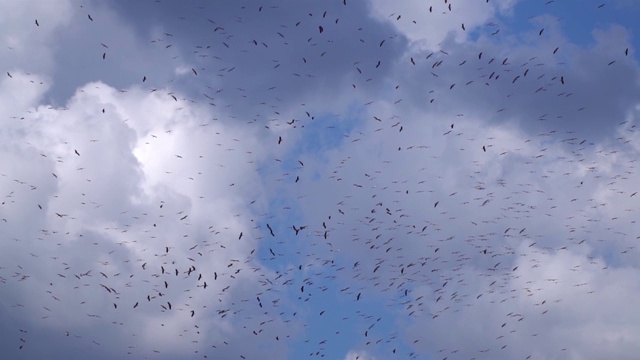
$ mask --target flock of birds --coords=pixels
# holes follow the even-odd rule
[[[224,3],[234,15],[216,14],[206,4],[150,2],[144,10],[161,19],[170,16],[163,33],[150,39],[151,49],[179,68],[177,77],[164,84],[139,68],[135,87],[179,110],[196,104],[212,108],[221,118],[190,121],[188,127],[204,137],[186,140],[178,122],[165,122],[163,130],[144,133],[136,146],[158,165],[156,182],[178,187],[131,200],[128,191],[145,192],[128,184],[110,188],[114,172],[131,168],[101,162],[111,135],[94,133],[44,149],[27,148],[25,157],[47,175],[33,179],[16,167],[0,166],[1,211],[5,263],[0,264],[0,304],[24,322],[2,335],[21,354],[42,354],[40,341],[33,333],[44,327],[63,352],[75,348],[89,354],[139,358],[274,359],[268,353],[322,359],[353,348],[361,350],[349,360],[376,354],[386,359],[541,359],[550,352],[556,359],[573,350],[565,346],[522,354],[509,353],[523,332],[531,344],[542,347],[551,337],[538,329],[563,305],[557,288],[585,297],[598,294],[588,278],[538,272],[546,260],[559,253],[593,253],[589,261],[558,272],[606,271],[609,262],[624,264],[637,254],[634,235],[625,233],[635,222],[618,226],[617,219],[631,219],[637,192],[633,189],[634,159],[629,159],[618,175],[590,160],[625,156],[598,146],[568,120],[580,117],[599,105],[586,102],[564,62],[563,47],[553,44],[531,57],[509,53],[491,41],[503,35],[495,22],[473,29],[487,39],[484,49],[448,41],[396,56],[407,48],[407,40],[391,31],[393,22],[419,26],[437,17],[456,23],[456,31],[471,32],[470,25],[453,19],[468,6],[466,1],[442,0],[425,2],[423,13],[390,13],[384,30],[360,27],[375,21],[359,19],[359,12],[370,11],[362,2],[339,0],[291,7],[281,1]],[[473,124],[474,104],[482,101],[483,116],[500,119],[515,118],[522,109],[540,108],[541,115],[521,126],[529,131],[545,129],[516,145],[504,133]],[[447,344],[430,344],[430,332],[466,318],[477,320],[491,340],[458,339]],[[118,45],[97,40],[95,57],[96,73],[117,55]],[[633,57],[627,46],[603,58],[600,69],[605,74]],[[119,116],[110,104],[101,104],[86,115],[91,123]],[[629,146],[637,134],[633,122],[623,122],[615,146]],[[416,120],[404,116],[415,103],[424,113],[435,112],[443,118]],[[251,198],[244,204],[217,204],[235,192]],[[600,214],[616,203],[624,204],[624,211],[607,220]],[[254,147],[237,135],[250,128],[262,145]],[[315,154],[336,142],[342,151],[329,158]],[[83,14],[87,31],[102,19],[100,13]],[[193,152],[189,146],[207,143],[220,155]],[[544,27],[534,30],[536,40],[546,44],[549,31]],[[47,18],[31,20],[38,31],[46,31]],[[208,32],[189,40],[195,22]],[[607,196],[594,196],[598,183],[608,185]],[[218,206],[230,213],[208,220]],[[340,104],[345,93],[353,93],[354,103]],[[201,18],[187,18],[175,7],[196,7],[184,12]],[[94,83],[82,89],[87,93],[107,85]],[[33,114],[17,114],[12,121],[27,121]],[[16,70],[8,70],[7,80],[17,80]],[[99,174],[105,178],[84,178],[84,173]],[[30,227],[33,239],[19,236]],[[563,162],[551,151],[563,149]],[[182,92],[167,90],[174,85],[188,89]],[[326,99],[314,99],[318,91],[326,93]],[[418,88],[422,93],[404,92],[404,88]],[[121,99],[134,89],[112,95]],[[279,83],[264,84],[263,76]],[[556,113],[546,113],[545,103]],[[429,136],[434,143],[419,142]]]

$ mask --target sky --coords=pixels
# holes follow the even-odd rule
[[[639,241],[640,179],[636,167],[640,152],[640,64],[638,60],[640,3],[630,0],[506,0],[154,1],[31,0],[1,2],[0,44],[0,349],[10,359],[335,359],[340,360],[431,359],[636,359],[640,349],[640,256]]]

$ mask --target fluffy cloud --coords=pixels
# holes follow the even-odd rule
[[[232,307],[232,302],[255,297],[260,279],[272,276],[260,268],[259,261],[248,255],[257,245],[252,213],[247,204],[263,197],[253,159],[259,158],[260,149],[247,131],[233,135],[236,130],[194,120],[211,116],[207,110],[181,103],[158,93],[147,94],[137,88],[122,93],[102,83],[91,83],[80,89],[64,109],[41,106],[30,111],[27,118],[15,120],[9,130],[15,134],[13,141],[5,142],[3,171],[13,175],[3,177],[3,187],[7,192],[2,215],[9,227],[6,235],[16,241],[3,244],[5,269],[19,270],[26,282],[12,291],[14,304],[41,310],[21,315],[31,317],[31,322],[53,328],[60,334],[71,329],[101,322],[122,324],[126,330],[112,335],[121,341],[136,333],[138,348],[182,352],[190,348],[203,349],[202,345],[193,345],[193,337],[181,336],[180,332],[198,333],[197,339],[234,337],[241,320],[218,312]],[[223,320],[216,325],[196,322],[189,315],[190,310]],[[13,256],[28,251],[37,263]],[[250,317],[255,306],[248,306],[244,311]],[[173,302],[174,311],[162,310]],[[99,314],[101,320],[95,320],[92,314]],[[158,300],[148,302],[147,295]],[[137,302],[141,309],[132,310]]]
[[[371,356],[365,351],[349,351],[345,357],[344,359],[347,360],[375,360],[375,358]]]
[[[436,1],[425,2],[421,1],[407,1],[400,3],[391,3],[381,0],[372,0],[370,6],[372,15],[378,20],[390,23],[398,31],[409,39],[413,45],[423,49],[440,50],[443,42],[450,36],[454,37],[456,41],[461,43],[468,39],[467,34],[482,26],[487,26],[489,21],[495,19],[498,12],[510,13],[516,2],[515,0],[495,1],[484,3],[479,1],[463,5]]]
[[[483,103],[463,102],[464,109],[452,110],[453,106],[405,106],[395,99],[411,98],[411,93],[427,93],[417,85],[404,91],[400,88],[392,101],[373,104],[361,118],[363,122],[331,155],[329,161],[320,160],[321,173],[328,174],[313,186],[326,190],[320,193],[302,193],[306,199],[301,205],[307,219],[323,219],[329,230],[329,251],[323,254],[345,261],[350,272],[336,288],[365,288],[368,296],[380,297],[403,309],[409,320],[398,320],[399,327],[409,326],[404,342],[421,354],[478,357],[486,352],[496,359],[530,355],[547,358],[600,358],[608,353],[630,359],[637,350],[630,329],[634,320],[625,302],[640,295],[628,286],[618,306],[590,308],[598,303],[607,303],[638,269],[636,259],[627,255],[636,250],[633,213],[635,209],[635,108],[632,104],[618,107],[617,125],[591,140],[560,128],[537,133],[542,126],[518,126],[514,118],[533,118],[539,115],[523,105],[511,104],[511,119],[497,124],[493,118],[469,114],[487,114]],[[599,342],[597,351],[592,339],[579,330],[583,325],[596,335],[611,331],[619,335]],[[565,109],[548,101],[541,102],[550,119]],[[583,72],[593,73],[604,64],[594,61]],[[633,67],[622,78],[634,78],[637,70]],[[593,58],[606,53],[595,49]],[[509,90],[497,90],[503,97]]]

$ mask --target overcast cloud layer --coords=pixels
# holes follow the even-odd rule
[[[0,234],[0,346],[10,359],[304,359],[636,359],[640,353],[640,268],[638,219],[640,182],[636,167],[640,151],[640,65],[637,58],[639,4],[623,0],[602,2],[407,0],[117,2],[33,0],[1,3],[0,38]]]

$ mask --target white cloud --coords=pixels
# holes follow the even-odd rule
[[[483,2],[479,1],[460,3],[447,3],[439,1],[428,2],[415,0],[394,3],[382,0],[371,0],[372,15],[379,20],[390,24],[403,35],[407,37],[413,45],[423,49],[437,50],[441,49],[440,45],[449,36],[454,36],[456,41],[460,43],[467,39],[468,33],[478,27],[485,26],[498,12],[509,13],[515,4],[515,0]]]
[[[372,356],[365,351],[352,350],[347,353],[347,354],[344,359],[345,360],[375,360],[376,358]]]
[[[613,298],[638,271],[636,257],[628,255],[636,251],[634,225],[635,193],[635,120],[632,109],[621,109],[627,122],[595,145],[589,140],[555,130],[532,134],[510,122],[498,124],[469,114],[482,113],[481,103],[459,117],[437,108],[417,109],[389,101],[372,105],[362,119],[371,119],[351,134],[351,139],[332,152],[329,162],[317,164],[327,176],[313,185],[323,192],[307,192],[302,208],[308,219],[328,219],[329,241],[340,246],[349,263],[360,263],[337,287],[373,289],[392,304],[402,303],[411,325],[405,339],[421,354],[435,354],[437,348],[448,354],[478,356],[488,350],[493,358],[510,358],[530,354],[546,357],[597,359],[612,353],[615,358],[632,358],[637,351],[632,331],[633,310],[624,304],[640,295],[636,288],[626,286],[625,296]],[[596,342],[580,330],[584,325],[593,335],[611,331],[615,336]],[[520,112],[517,117],[530,118],[538,115]],[[408,95],[400,90],[396,98]],[[595,304],[614,303],[612,307]]]
[[[195,347],[199,349],[222,333],[228,338],[237,336],[235,327],[247,320],[230,315],[218,325],[200,324],[199,329],[202,345],[193,344],[194,337],[176,337],[183,331],[196,332],[192,329],[205,317],[218,318],[217,310],[232,307],[229,303],[244,296],[252,299],[259,292],[261,276],[271,277],[255,257],[247,256],[257,245],[252,212],[247,205],[262,196],[255,160],[261,149],[250,133],[214,123],[203,126],[203,119],[213,117],[206,109],[175,100],[159,92],[147,93],[135,88],[123,93],[100,83],[92,83],[78,90],[65,109],[40,106],[23,119],[14,121],[11,129],[14,138],[5,137],[3,172],[12,174],[3,178],[3,186],[9,195],[2,214],[11,228],[5,235],[20,242],[4,244],[3,262],[8,269],[27,264],[11,255],[27,251],[40,261],[23,270],[29,278],[24,286],[12,287],[14,300],[28,308],[41,309],[26,315],[34,325],[47,315],[44,325],[64,333],[80,326],[89,327],[85,333],[95,335],[93,326],[114,321],[124,323],[121,335],[136,333],[139,351],[154,349],[164,352],[179,353]],[[43,293],[49,282],[57,284],[51,294]],[[189,280],[185,274],[192,265],[197,267]],[[167,301],[172,302],[175,309],[162,311],[161,306],[168,306]],[[256,311],[252,305],[243,311],[249,316]],[[100,314],[102,320],[97,321],[86,314]],[[194,319],[189,316],[191,309],[200,315]],[[91,270],[90,276],[74,277]],[[133,310],[134,303],[139,303],[140,310]],[[149,303],[147,295],[157,298]],[[33,226],[19,226],[26,221]],[[27,89],[34,85],[22,82]],[[164,266],[167,274],[159,272]],[[117,292],[110,292],[102,284]]]

